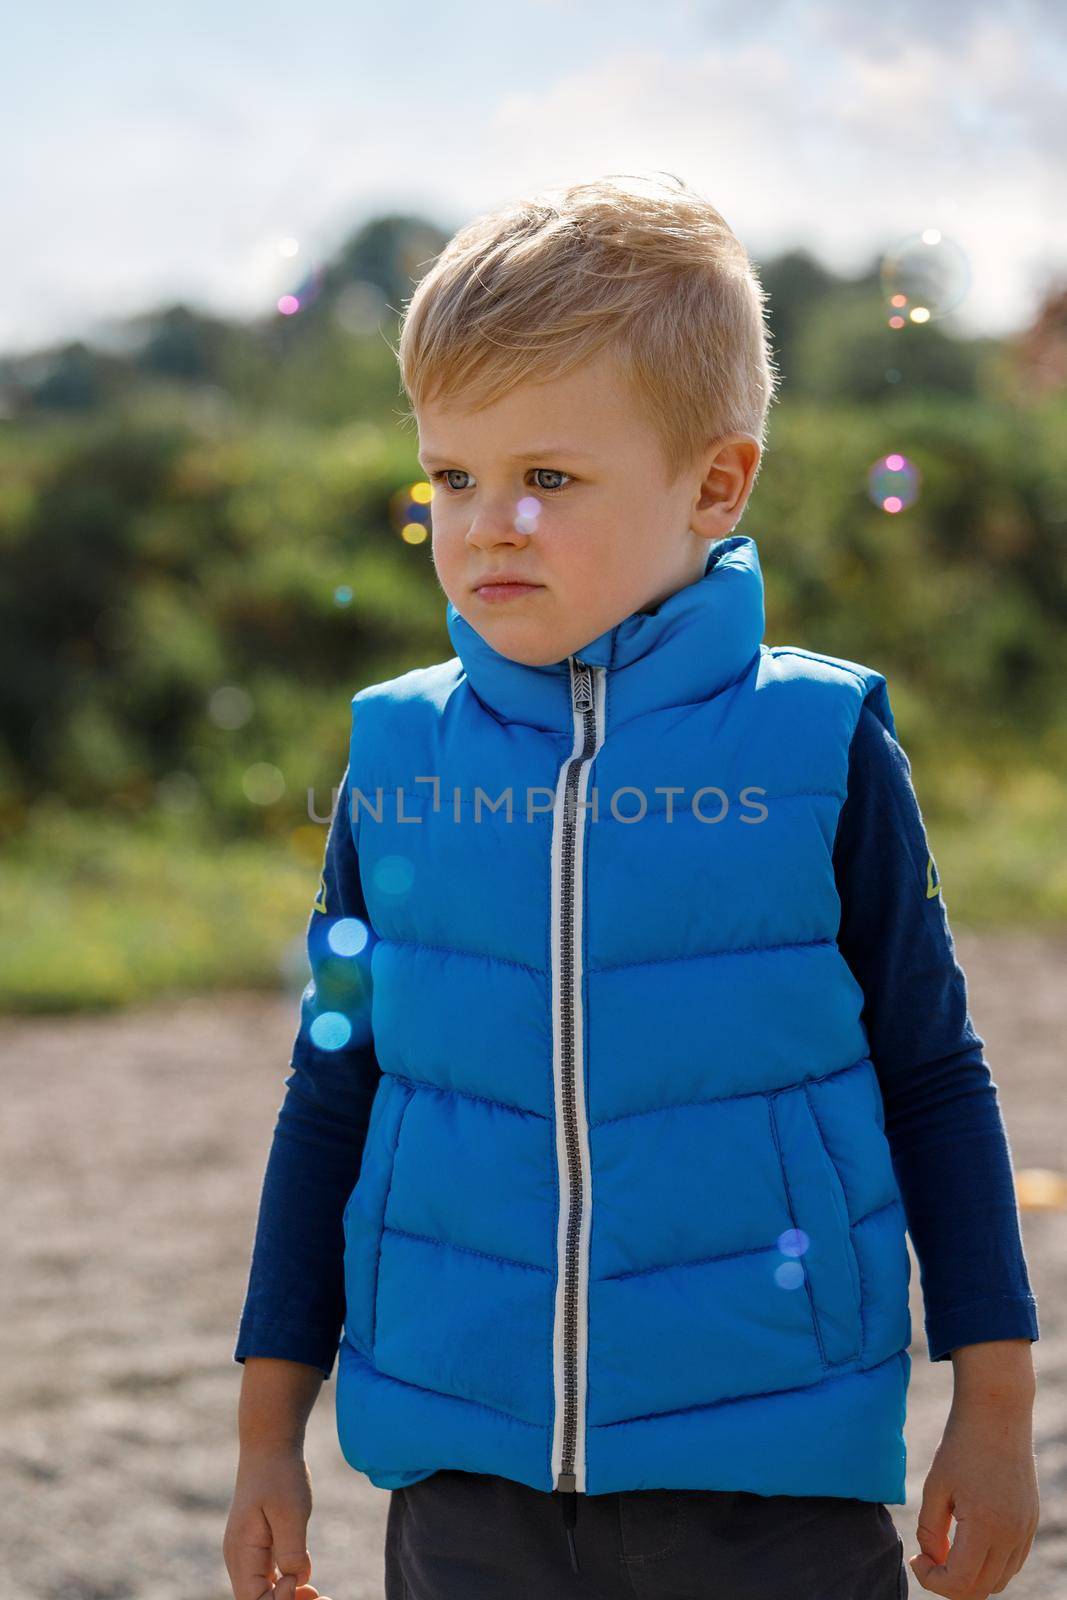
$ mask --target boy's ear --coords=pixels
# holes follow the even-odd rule
[[[726,536],[740,520],[756,476],[762,452],[758,440],[750,434],[735,433],[714,441],[703,458],[702,473],[692,514],[691,528],[703,537],[713,540]]]

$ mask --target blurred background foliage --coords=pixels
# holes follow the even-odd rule
[[[362,685],[453,654],[428,546],[402,539],[396,498],[421,478],[394,357],[398,309],[447,237],[416,216],[384,216],[358,231],[323,272],[316,296],[298,314],[233,325],[178,304],[129,322],[105,348],[78,342],[0,362],[0,826],[3,830],[1,1007],[28,1011],[108,1007],[166,991],[303,981],[303,932],[317,887],[327,816],[346,761],[349,698]],[[757,485],[739,529],[757,539],[767,587],[768,643],[789,643],[862,661],[885,673],[954,925],[1067,923],[1067,699],[1063,681],[1067,596],[1067,295],[1048,301],[1034,327],[1010,340],[965,340],[940,325],[888,329],[877,267],[845,280],[796,251],[760,266],[783,383]],[[890,450],[906,456],[922,474],[916,502],[892,515],[868,497],[868,470]]]

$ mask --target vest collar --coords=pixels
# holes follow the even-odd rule
[[[731,535],[712,544],[702,576],[669,596],[651,611],[636,611],[573,653],[580,661],[607,669],[606,713],[608,728],[643,713],[704,701],[740,678],[759,651],[765,626],[763,580],[755,541],[747,535]],[[450,638],[474,693],[498,719],[570,735],[573,729],[569,659],[541,666],[513,661],[493,648],[448,602],[446,620]]]

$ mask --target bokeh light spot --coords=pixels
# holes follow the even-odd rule
[[[249,765],[242,777],[242,786],[247,797],[253,803],[259,805],[271,805],[282,797],[285,791],[285,779],[279,768],[270,763],[260,762]]]
[[[369,937],[368,929],[365,923],[357,918],[341,918],[330,927],[327,938],[330,948],[338,955],[348,957],[356,955],[365,948]]]
[[[799,1260],[788,1260],[776,1267],[774,1275],[776,1283],[782,1288],[788,1290],[794,1290],[800,1287],[805,1281],[805,1275],[803,1266]]]
[[[342,1013],[331,1011],[322,1013],[311,1022],[309,1033],[312,1041],[317,1048],[328,1051],[340,1049],[348,1042],[352,1032],[351,1024]]]
[[[246,724],[252,715],[253,703],[251,695],[244,689],[235,685],[223,685],[212,692],[208,700],[208,715],[218,726],[228,730],[234,730]]]
[[[376,886],[382,893],[397,896],[406,894],[410,891],[414,878],[414,867],[409,858],[401,855],[389,855],[381,858],[373,867],[373,875]]]

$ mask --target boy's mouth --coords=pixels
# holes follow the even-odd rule
[[[473,593],[481,600],[491,602],[514,599],[542,588],[542,585],[511,577],[502,577],[491,580],[485,580],[473,586]]]

